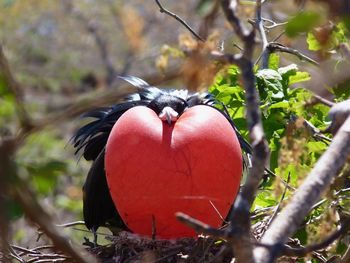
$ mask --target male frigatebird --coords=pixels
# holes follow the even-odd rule
[[[72,138],[77,153],[82,152],[84,159],[93,161],[83,188],[83,214],[86,227],[94,232],[101,226],[112,226],[124,229],[129,229],[142,234],[149,234],[150,230],[144,230],[145,226],[141,226],[139,231],[140,220],[136,222],[132,216],[135,211],[128,211],[128,206],[140,204],[136,209],[167,209],[158,207],[154,208],[161,200],[154,200],[148,196],[150,191],[164,191],[162,199],[166,199],[165,195],[169,186],[169,195],[173,198],[174,193],[166,178],[164,185],[154,190],[152,186],[154,182],[147,183],[139,182],[142,178],[129,178],[140,174],[153,178],[164,178],[173,171],[158,172],[157,177],[152,177],[153,167],[163,166],[156,159],[162,159],[165,163],[170,158],[176,167],[183,162],[190,167],[186,171],[190,176],[198,170],[206,185],[199,185],[197,190],[193,190],[193,178],[190,179],[190,194],[183,194],[187,202],[192,198],[188,195],[195,193],[195,198],[208,198],[206,192],[201,192],[209,183],[215,189],[215,182],[220,182],[221,188],[214,191],[219,193],[228,191],[230,206],[238,190],[242,169],[241,149],[247,153],[251,152],[250,146],[240,134],[224,107],[209,93],[191,93],[186,90],[159,89],[150,85],[141,79],[131,76],[119,77],[138,88],[137,92],[128,96],[121,102],[113,106],[100,108],[84,113],[83,118],[94,118],[94,120],[80,128]],[[176,233],[177,229],[162,232],[166,227],[159,225],[159,229],[152,229],[164,237],[179,237]],[[189,208],[188,213],[198,208],[203,209],[194,216],[200,216],[204,207],[202,203],[195,203],[193,208],[187,203],[182,203],[178,210]],[[208,210],[215,210],[219,214],[220,202],[213,197],[209,203],[207,199],[205,205],[209,206]],[[154,121],[155,117],[161,121],[159,135],[153,135],[154,127],[146,123]],[[234,181],[222,181],[203,176],[207,173],[213,173],[212,177],[219,179],[226,172],[229,179],[234,175]],[[202,156],[210,156],[199,165],[208,167],[199,170],[194,166],[198,163],[192,160]],[[180,127],[182,133],[191,132],[191,139],[177,139]],[[137,191],[141,191],[141,198],[125,201],[124,195],[138,195]],[[154,223],[137,214],[148,226],[154,227]],[[156,146],[142,142],[134,142],[139,140],[154,140]],[[177,181],[188,180],[178,172],[172,176],[178,176]],[[131,187],[129,189],[119,194],[120,187]],[[167,200],[170,207],[173,203],[179,205],[173,199]],[[186,140],[194,140],[203,144],[187,143]],[[197,130],[193,131],[191,122],[200,122],[194,126]],[[221,219],[227,215],[226,204]],[[214,169],[209,168],[214,164],[207,163],[212,161],[216,163]],[[177,121],[184,118],[182,127]],[[231,144],[230,140],[236,140],[238,144]],[[183,154],[186,147],[190,149],[188,153]],[[207,144],[216,144],[212,147],[206,148]],[[228,158],[238,159],[232,163]],[[138,131],[140,125],[142,129],[150,131]],[[222,148],[227,148],[226,152],[220,152]],[[226,137],[219,138],[220,142],[215,142],[217,137]],[[220,162],[230,162],[227,166]],[[140,184],[134,187],[127,184]],[[198,151],[199,157],[193,157]],[[144,137],[143,133],[152,134]],[[154,151],[161,151],[158,156]],[[237,156],[237,147],[239,152],[240,157]],[[230,188],[230,184],[234,184],[234,188]],[[148,206],[153,200],[155,204]],[[139,170],[132,172],[135,167]],[[149,157],[151,160],[142,160]],[[145,198],[149,199],[142,203]],[[122,174],[115,175],[118,172]]]

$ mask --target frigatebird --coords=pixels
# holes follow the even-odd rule
[[[106,144],[113,127],[120,117],[131,108],[138,106],[143,106],[147,107],[155,112],[161,120],[170,125],[174,122],[187,110],[192,107],[199,105],[204,105],[214,109],[224,116],[227,121],[231,126],[237,137],[243,153],[250,154],[252,148],[239,132],[224,106],[214,98],[212,94],[206,92],[200,93],[191,93],[187,90],[165,89],[160,89],[150,85],[142,79],[132,76],[119,77],[128,82],[137,88],[137,92],[128,96],[121,102],[109,107],[101,107],[88,112],[82,115],[83,118],[94,118],[92,121],[78,129],[72,139],[74,146],[76,150],[75,154],[81,153],[85,159],[92,162],[92,164],[83,187],[83,215],[86,227],[94,232],[101,226],[111,226],[123,229],[129,229],[123,221],[117,211],[110,192],[106,177],[105,164]]]

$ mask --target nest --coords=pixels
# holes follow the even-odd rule
[[[111,243],[107,245],[88,248],[89,252],[97,256],[101,262],[107,263],[124,262],[167,262],[171,263],[176,262],[231,262],[233,256],[232,254],[232,250],[225,241],[199,235],[197,239],[189,238],[185,238],[174,240],[154,240],[126,232],[121,232],[116,236],[108,236],[106,237]]]

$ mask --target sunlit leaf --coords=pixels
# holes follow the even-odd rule
[[[317,51],[321,49],[322,47],[321,45],[315,37],[313,33],[311,32],[310,31],[307,35],[307,39],[308,49],[312,51]]]
[[[309,73],[307,72],[302,72],[298,71],[293,75],[289,76],[289,85],[291,85],[297,83],[308,81],[312,78],[311,77]]]
[[[270,53],[268,64],[268,68],[276,70],[278,70],[279,66],[280,59],[280,55],[276,53],[272,53],[271,55]]]

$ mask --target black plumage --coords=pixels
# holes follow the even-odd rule
[[[82,151],[84,159],[93,161],[83,188],[84,195],[83,200],[83,211],[85,223],[88,228],[94,231],[100,226],[111,224],[122,229],[126,229],[126,227],[115,209],[107,184],[104,166],[104,156],[106,143],[112,128],[115,123],[124,112],[133,107],[142,105],[151,108],[159,115],[165,107],[169,107],[176,111],[179,117],[187,108],[197,105],[206,105],[214,108],[224,115],[231,125],[238,137],[242,149],[247,153],[251,153],[251,147],[239,133],[223,104],[224,111],[218,108],[219,104],[211,94],[207,93],[197,93],[191,94],[186,90],[162,90],[152,86],[138,78],[130,76],[120,77],[138,88],[138,92],[127,96],[124,101],[113,106],[100,108],[91,111],[86,113],[82,117],[96,119],[82,127],[76,132],[72,139],[77,153]]]

